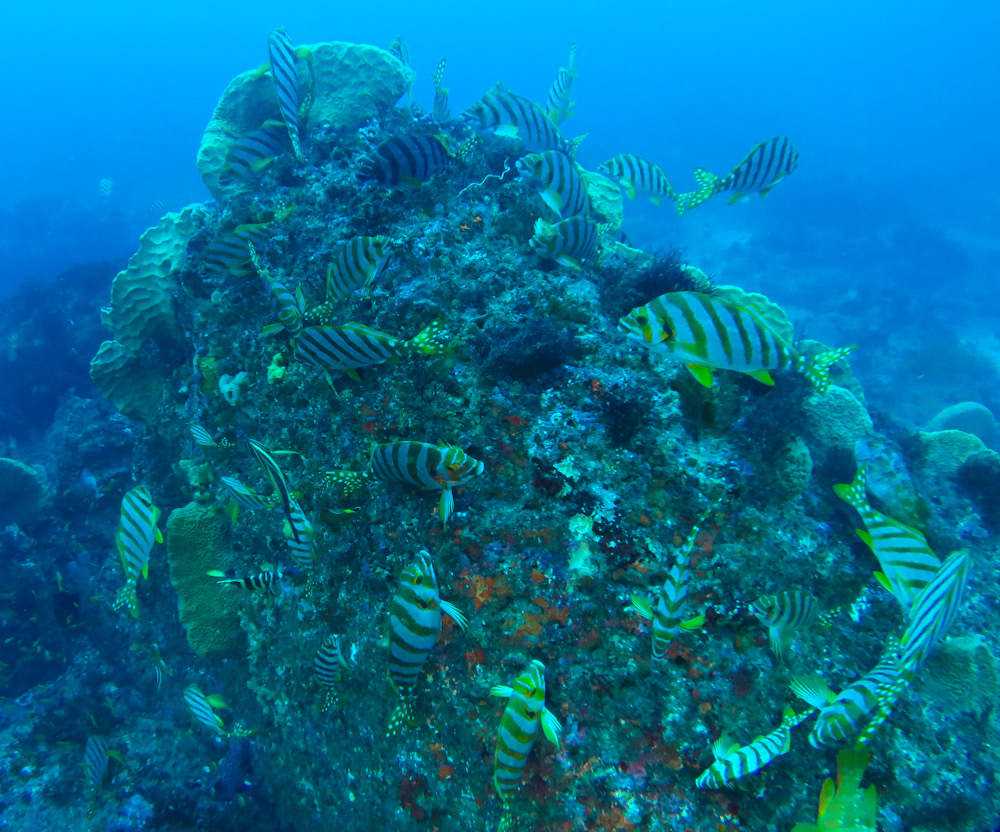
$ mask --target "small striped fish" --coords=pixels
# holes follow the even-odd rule
[[[593,257],[597,250],[599,227],[584,216],[573,216],[556,223],[548,223],[540,217],[535,221],[534,234],[529,241],[530,247],[542,256],[553,259],[561,265],[578,270],[582,270],[582,263]]]
[[[655,205],[659,205],[664,197],[671,200],[676,199],[676,194],[661,167],[633,154],[619,154],[599,166],[599,171],[615,179],[625,189],[629,199],[634,199],[637,192],[647,195]]]
[[[562,152],[551,150],[523,156],[516,164],[519,175],[529,186],[539,188],[543,200],[559,217],[568,217],[576,215],[587,215],[589,210],[589,197],[582,177],[575,162]]]
[[[789,751],[791,744],[791,729],[810,715],[810,710],[797,716],[789,706],[784,712],[782,722],[778,728],[766,735],[760,737],[747,746],[740,747],[724,734],[712,746],[715,762],[696,779],[696,788],[719,789],[761,769]]]
[[[490,696],[509,698],[498,727],[494,764],[494,786],[505,808],[505,815],[509,814],[510,797],[517,791],[527,758],[540,735],[544,734],[545,738],[559,748],[562,727],[557,717],[545,706],[545,666],[540,660],[533,660],[524,673],[516,678],[512,686],[497,685],[490,689]]]
[[[632,606],[642,617],[652,621],[652,653],[655,658],[662,658],[673,639],[683,631],[698,630],[704,623],[706,617],[702,613],[685,620],[688,613],[687,588],[689,572],[688,568],[689,558],[707,513],[694,526],[679,550],[668,571],[662,587],[654,593],[655,606],[650,600],[636,595],[631,596]]]
[[[451,113],[450,115],[449,93],[448,89],[443,86],[443,80],[446,63],[446,58],[442,58],[433,77],[434,91],[433,118],[439,124],[444,124],[450,121]]]
[[[268,47],[272,79],[281,114],[296,157],[302,160],[299,131],[299,111],[300,101],[299,84],[294,49],[284,28],[279,28],[268,35]]]
[[[222,476],[220,481],[230,498],[242,508],[252,510],[263,508],[275,508],[275,503],[272,497],[259,494],[232,477]]]
[[[87,739],[84,756],[84,771],[86,779],[95,789],[99,787],[107,769],[109,756],[109,745],[106,737],[90,735]]]
[[[296,500],[292,498],[291,505],[291,513],[285,535],[290,557],[295,566],[307,574],[311,574],[316,567],[315,534],[313,526]]]
[[[770,329],[760,317],[750,309],[696,292],[673,292],[659,296],[620,319],[618,329],[652,351],[684,362],[694,377],[705,386],[711,386],[711,369],[725,369],[745,373],[765,384],[774,384],[769,371],[790,368],[803,374],[821,394],[829,388],[829,367],[854,351],[854,345],[807,357],[803,356]]]
[[[356,369],[421,355],[442,355],[446,346],[446,335],[443,324],[439,320],[435,320],[410,340],[399,339],[357,323],[351,323],[341,326],[311,326],[304,329],[294,343],[299,359],[329,372],[333,370],[345,371],[358,381]]]
[[[258,463],[264,470],[280,500],[286,517],[291,523],[291,506],[292,500],[291,491],[284,474],[271,452],[258,442],[248,438],[247,443],[252,454]],[[293,535],[296,527],[292,525]]]
[[[578,76],[574,66],[576,50],[576,44],[572,42],[569,56],[568,67],[560,68],[553,83],[548,95],[546,109],[546,114],[556,125],[560,125],[567,118],[572,115],[573,105],[571,98],[573,81]]]
[[[344,300],[358,289],[368,285],[375,279],[390,255],[394,241],[383,235],[375,236],[354,236],[340,246],[334,263],[327,268],[326,285],[327,302]]]
[[[415,133],[391,138],[379,145],[373,156],[363,162],[356,178],[363,184],[373,181],[381,185],[406,190],[418,189],[422,183],[454,164],[455,158],[449,148],[445,136]]]
[[[854,481],[848,484],[833,485],[834,492],[858,511],[866,529],[855,531],[877,557],[882,571],[875,574],[880,583],[894,595],[907,614],[916,599],[940,568],[941,562],[930,548],[924,536],[920,531],[875,510],[869,504],[866,488],[867,464],[863,462],[858,468]]]
[[[429,553],[424,549],[417,553],[415,561],[405,569],[389,607],[389,677],[400,699],[390,719],[387,736],[395,735],[405,724],[411,727],[416,724],[413,708],[413,692],[423,667],[440,634],[443,614],[448,614],[464,631],[468,624],[468,619],[457,607],[441,599],[437,579]]]
[[[348,664],[341,649],[340,635],[330,635],[324,641],[316,653],[314,661],[315,675],[320,685],[326,692],[323,708],[324,713],[337,704],[337,689],[342,677],[341,671],[347,668]]]
[[[378,445],[372,448],[368,469],[362,473],[339,471],[330,471],[325,475],[328,480],[342,486],[347,495],[357,490],[363,481],[371,479],[408,484],[425,489],[442,489],[438,512],[444,525],[455,509],[452,489],[483,473],[485,464],[467,455],[461,448],[444,444],[435,445],[413,441],[402,441]]]
[[[798,630],[808,627],[817,617],[817,603],[814,597],[806,595],[798,590],[781,592],[775,595],[762,596],[750,605],[750,610],[756,618],[769,628],[770,645],[776,657],[781,660],[785,650],[789,648]]]
[[[972,561],[970,553],[965,549],[951,554],[943,563],[939,570],[917,598],[911,611],[909,621],[902,638],[903,650],[900,661],[903,672],[910,676],[919,671],[940,640],[944,638],[957,616],[963,601],[970,574]]]
[[[897,648],[891,645],[877,666],[867,674],[846,687],[838,694],[833,693],[821,676],[817,675],[794,678],[789,685],[793,693],[820,711],[819,716],[809,736],[809,742],[814,748],[846,743],[855,739],[868,727],[886,701],[886,692],[896,689],[903,681]]]
[[[244,578],[224,578],[216,582],[220,585],[237,586],[248,591],[266,590],[274,596],[278,596],[282,593],[281,574],[273,571],[263,571],[257,574]]]
[[[253,246],[260,251],[271,237],[268,222],[242,225],[208,245],[201,252],[202,260],[214,271],[231,273],[235,276],[242,276],[251,271],[246,267],[251,261],[250,247]]]
[[[206,697],[196,685],[192,684],[185,689],[183,694],[184,700],[189,710],[196,721],[208,727],[217,735],[223,735],[223,720],[214,713],[213,706],[222,707],[221,700],[216,696]]]
[[[118,592],[112,606],[113,611],[125,607],[133,618],[138,618],[137,583],[140,574],[147,579],[149,555],[155,542],[163,542],[163,537],[156,525],[161,513],[159,509],[153,506],[150,491],[144,486],[139,486],[126,492],[122,501],[120,513],[120,524],[115,537],[116,545],[125,576],[125,584]]]
[[[410,66],[410,54],[408,46],[405,41],[401,36],[397,35],[386,49],[402,63],[406,66]]]
[[[232,184],[255,175],[267,168],[286,149],[289,134],[284,122],[276,119],[268,119],[259,128],[243,136],[232,145],[226,156],[223,169],[220,175],[220,182],[224,185]]]
[[[570,142],[561,133],[557,125],[548,116],[541,106],[508,90],[502,85],[498,85],[480,100],[465,110],[461,119],[478,133],[490,132],[497,136],[520,140],[530,151],[559,150],[572,157],[582,137]]]
[[[786,136],[777,136],[767,141],[756,144],[747,156],[723,179],[701,168],[695,169],[694,176],[700,186],[699,190],[677,197],[677,207],[680,214],[703,203],[719,192],[728,191],[735,192],[728,204],[733,204],[748,193],[759,192],[762,198],[783,179],[797,168],[800,156]]]
[[[303,328],[305,315],[305,302],[300,286],[293,292],[280,281],[272,277],[261,261],[256,249],[251,241],[249,248],[251,262],[271,295],[272,304],[279,319],[279,323],[265,326],[262,333],[266,337],[281,331],[286,331],[293,337],[299,334]]]
[[[113,181],[109,178],[102,178],[98,184],[98,193],[107,200],[112,195],[114,186]]]
[[[190,432],[197,445],[205,447],[219,447],[214,439],[204,427],[200,425],[191,425]]]

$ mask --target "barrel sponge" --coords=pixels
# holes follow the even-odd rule
[[[244,634],[240,626],[237,607],[207,573],[211,570],[227,570],[232,564],[228,522],[223,514],[213,507],[204,507],[192,502],[171,512],[167,522],[167,548],[171,582],[178,595],[179,616],[191,647],[200,656],[241,654],[245,646]]]
[[[589,199],[591,219],[596,222],[609,224],[615,229],[620,228],[624,221],[624,207],[621,189],[617,183],[600,173],[579,168]]]
[[[47,496],[47,492],[41,477],[35,469],[15,459],[0,457],[0,527],[11,524],[26,525],[38,520]]]
[[[873,434],[872,421],[865,407],[851,391],[833,384],[824,395],[812,395],[805,399],[802,406],[806,429],[805,436],[813,459],[821,464],[831,461],[831,457],[854,460],[854,448],[858,441]]]
[[[138,357],[115,340],[103,341],[91,362],[90,375],[95,385],[107,399],[126,416],[150,423],[156,420],[163,394],[163,381],[156,373],[144,368]]]
[[[199,227],[203,209],[199,206],[188,206],[179,212],[165,214],[156,226],[149,228],[141,235],[139,250],[130,258],[127,268],[118,273],[112,283],[111,306],[102,312],[102,321],[112,332],[116,341],[129,351],[137,352],[147,338],[175,328],[173,295],[177,287],[175,273],[183,258],[188,241]]]
[[[984,443],[978,436],[961,430],[950,429],[938,431],[919,433],[920,441],[924,452],[923,463],[924,472],[929,475],[948,478],[954,477],[969,457],[986,449]]]
[[[378,47],[339,42],[297,46],[295,51],[300,82],[300,100],[311,94],[311,101],[302,114],[302,133],[319,126],[338,132],[352,133],[373,117],[392,106],[410,89],[415,77],[414,72],[390,53]],[[237,140],[260,127],[267,119],[282,119],[267,64],[260,68],[244,72],[233,79],[223,93],[204,134],[197,156],[197,167],[206,186],[215,198],[221,199],[235,190],[233,186],[226,187],[219,183],[227,155]]]
[[[748,292],[736,286],[730,285],[721,285],[715,287],[713,295],[721,300],[748,309],[758,315],[771,330],[787,343],[791,344],[794,336],[793,326],[783,309],[764,295],[759,293]]]
[[[945,408],[933,417],[923,429],[928,432],[934,432],[948,430],[960,430],[978,436],[986,445],[995,449],[1000,446],[1000,429],[991,411],[983,405],[976,402],[966,401]]]
[[[944,641],[936,647],[929,660],[926,673],[922,675],[924,689],[951,710],[962,712],[975,712],[980,719],[993,710],[1000,690],[1000,668],[996,657],[986,642],[977,637],[959,637]]]

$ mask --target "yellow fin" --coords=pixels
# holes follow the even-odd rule
[[[889,578],[881,571],[877,571],[873,573],[876,579],[884,588],[895,594],[895,590]]]
[[[631,607],[637,611],[644,619],[653,619],[652,611],[650,601],[646,598],[636,595],[631,595]]]
[[[700,629],[704,624],[706,616],[702,613],[692,618],[682,622],[680,625],[683,630],[695,630]]]
[[[517,125],[503,124],[497,126],[493,131],[495,135],[508,138],[517,138],[519,134]]]
[[[695,379],[704,386],[710,388],[712,385],[712,378],[710,369],[704,365],[690,364],[686,364],[687,368]]]
[[[746,374],[766,385],[772,386],[774,385],[774,381],[767,370],[755,370]]]

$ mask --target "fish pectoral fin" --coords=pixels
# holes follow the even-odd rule
[[[214,708],[220,708],[229,710],[228,706],[225,702],[221,694],[212,694],[205,697],[207,702]]]
[[[651,195],[650,199],[653,203],[655,205],[659,207],[661,204],[661,200],[660,196],[656,195]]]
[[[467,629],[468,625],[468,618],[464,612],[450,602],[444,601],[440,601],[440,607],[442,612],[452,618],[459,626],[463,631]]]
[[[741,192],[737,192],[729,199],[728,204],[732,205],[736,203],[741,200],[745,195]]]
[[[541,192],[541,197],[545,204],[558,215],[562,217],[562,212],[566,202],[559,196],[558,192],[551,188]]]
[[[443,527],[446,527],[448,519],[454,512],[454,498],[450,487],[446,486],[442,488],[442,492],[439,503],[439,514],[442,521]]]
[[[653,616],[651,606],[649,599],[636,595],[631,595],[631,608],[635,610],[641,616],[646,619],[652,619]]]
[[[704,625],[706,618],[705,614],[703,613],[685,621],[681,622],[681,628],[685,630],[695,630],[699,629]]]
[[[760,190],[760,196],[762,199],[766,197],[771,190],[773,186],[773,184],[771,187],[765,188]]]
[[[626,194],[630,199],[634,200],[636,195],[636,190],[632,187],[625,187]]]
[[[545,707],[542,712],[541,721],[544,735],[558,750],[560,746],[559,740],[562,729],[561,724],[556,716]]]
[[[489,695],[491,696],[495,696],[503,698],[509,698],[513,695],[514,691],[512,687],[504,685],[496,685],[490,688]]]
[[[789,685],[793,693],[813,707],[821,710],[831,703],[835,696],[823,678],[817,674],[794,677]]]
[[[693,364],[686,364],[687,368],[693,377],[706,388],[710,388],[712,385],[711,369],[703,365]]]
[[[497,126],[493,131],[495,135],[508,138],[517,138],[519,135],[519,128],[515,125],[507,124],[503,124]]]
[[[148,561],[144,564],[141,574],[144,579],[148,580],[148,574],[149,566]]]
[[[893,586],[891,581],[885,573],[880,571],[877,571],[873,573],[876,579],[884,588],[893,593],[895,593],[895,589]]]
[[[160,543],[164,543],[164,538],[161,531],[157,527],[155,537],[156,542]]]
[[[746,374],[766,385],[773,386],[774,382],[768,370],[755,370]]]

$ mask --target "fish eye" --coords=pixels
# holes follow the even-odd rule
[[[641,325],[645,325],[648,321],[648,317],[644,315],[638,314],[634,316],[634,320]]]

